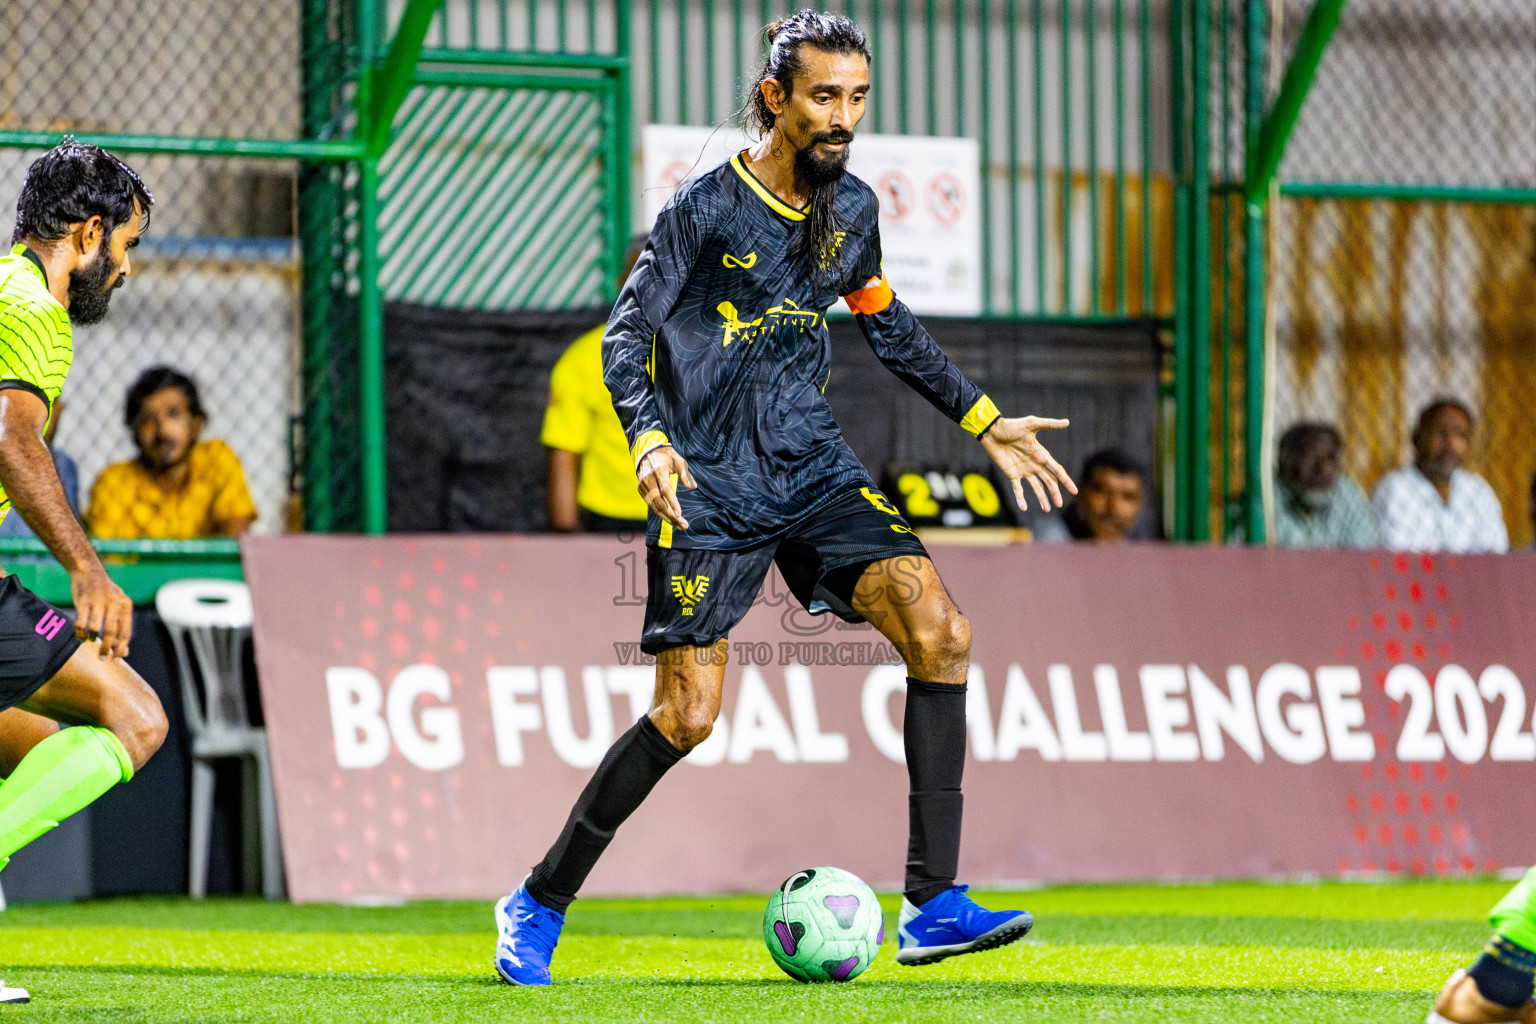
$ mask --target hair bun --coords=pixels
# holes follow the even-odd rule
[[[775,20],[768,25],[764,31],[764,35],[766,43],[771,46],[782,32],[786,26],[792,19],[788,17]]]

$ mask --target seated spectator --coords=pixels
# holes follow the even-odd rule
[[[1085,463],[1079,479],[1079,492],[1059,514],[1036,519],[1033,531],[1035,542],[1056,543],[1083,541],[1101,544],[1117,544],[1131,538],[1145,505],[1143,470],[1138,462],[1116,449],[1106,449],[1090,456]]]
[[[552,530],[619,533],[645,531],[648,509],[639,493],[628,441],[603,378],[601,347],[605,324],[599,324],[573,341],[553,368],[549,397],[540,438],[548,450],[548,514]],[[640,234],[629,246],[622,286],[643,250],[649,236]]]
[[[1373,547],[1379,542],[1376,518],[1361,485],[1341,473],[1342,437],[1332,424],[1309,422],[1292,425],[1280,439],[1277,471],[1275,538],[1278,546],[1300,548],[1327,547]]]
[[[1470,409],[1455,399],[1438,399],[1421,413],[1413,437],[1415,463],[1386,475],[1378,484],[1373,496],[1383,546],[1400,550],[1461,553],[1508,551],[1508,535],[1498,498],[1485,480],[1463,468],[1470,449],[1474,425]]]
[[[66,406],[65,400],[61,397],[54,402],[44,434],[44,442],[49,448],[69,506],[79,516],[78,492],[79,470],[73,458],[55,443],[57,428]],[[0,537],[36,539],[36,535],[18,512],[13,507],[0,523]],[[14,561],[17,556],[11,556]]]
[[[146,370],[129,389],[126,404],[126,420],[139,453],[138,459],[108,466],[92,485],[86,520],[88,531],[96,537],[126,539],[184,539],[237,536],[247,530],[258,517],[237,455],[223,440],[199,441],[207,418],[194,380],[174,369],[161,366]]]

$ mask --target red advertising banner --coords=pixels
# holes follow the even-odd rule
[[[1480,872],[1536,861],[1527,823],[1536,812],[1531,682],[1536,679],[1536,558],[1154,547],[934,548],[933,558],[973,629],[962,877],[974,882]],[[291,896],[300,901],[411,897],[491,897],[509,891],[544,852],[607,746],[648,707],[654,671],[639,649],[645,581],[643,544],[593,537],[361,538],[301,536],[246,540],[245,565],[256,603],[255,639]],[[900,887],[906,842],[906,784],[900,730],[905,671],[876,631],[805,613],[775,576],[731,640],[724,706],[713,736],[671,772],[620,832],[588,884],[589,894],[764,891],[806,863],[837,863],[879,887]]]

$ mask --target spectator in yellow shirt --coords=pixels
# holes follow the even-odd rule
[[[159,366],[146,370],[128,390],[125,416],[140,456],[136,459],[106,467],[92,486],[86,518],[88,531],[95,537],[117,539],[184,539],[240,536],[258,517],[237,455],[223,440],[199,441],[207,418],[194,380],[171,367]]]
[[[599,325],[577,338],[558,360],[552,373],[550,395],[540,439],[548,449],[548,506],[550,526],[557,531],[620,532],[645,530],[648,507],[639,495],[628,442],[603,379],[601,344],[605,325]],[[628,249],[624,280],[633,268],[648,238],[641,234]]]

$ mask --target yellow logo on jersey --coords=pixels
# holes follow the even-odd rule
[[[691,578],[679,575],[671,577],[671,585],[674,594],[682,606],[682,615],[691,617],[694,613],[694,606],[703,599],[711,581],[708,576],[698,575]]]
[[[723,266],[744,269],[751,269],[755,264],[757,257],[756,251],[752,251],[744,258],[727,253],[722,257]]]
[[[750,344],[767,331],[785,324],[798,324],[802,330],[813,329],[820,321],[821,315],[817,311],[800,309],[792,300],[785,298],[780,305],[772,307],[754,320],[744,321],[733,304],[729,302],[721,302],[716,308],[725,320],[723,327],[723,346],[728,346],[733,340],[744,339]]]
[[[843,242],[846,237],[846,232],[835,231],[831,243],[823,249],[819,255],[819,262],[822,269],[830,269],[834,262],[838,260]]]

